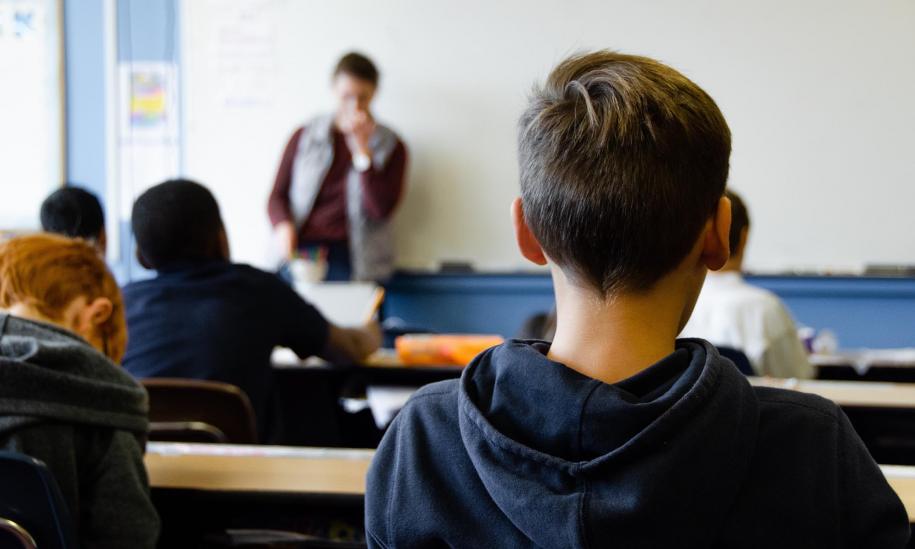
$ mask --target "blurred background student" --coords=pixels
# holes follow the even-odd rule
[[[336,112],[319,115],[294,132],[285,148],[268,204],[268,213],[287,261],[297,254],[325,258],[327,262],[326,280],[384,280],[392,273],[394,265],[393,237],[389,221],[402,195],[407,161],[406,147],[393,131],[375,121],[371,108],[379,80],[379,73],[372,61],[358,53],[348,53],[340,59],[333,73],[332,88],[337,104]]]
[[[750,219],[747,207],[739,195],[728,189],[727,195],[732,205],[732,220],[729,237],[730,259],[721,270],[709,272],[692,315],[680,336],[703,338],[718,346],[725,346],[740,350],[747,355],[756,375],[786,378],[811,378],[815,373],[797,333],[797,328],[788,310],[775,294],[746,282],[741,274],[750,226]]]
[[[74,238],[81,238],[92,244],[104,258],[107,242],[103,209],[99,200],[94,194],[80,187],[68,185],[53,192],[43,201],[40,211],[40,218],[42,229],[47,232],[55,233]]]
[[[358,328],[337,327],[273,274],[231,261],[227,236],[216,200],[207,188],[189,180],[173,180],[151,187],[136,200],[132,213],[132,226],[136,238],[138,260],[145,267],[156,271],[156,278],[130,283],[124,289],[130,340],[124,360],[125,368],[137,378],[172,377],[221,381],[239,386],[252,401],[261,438],[268,441],[279,437],[281,416],[275,408],[271,353],[277,345],[290,348],[301,358],[318,355],[349,364],[362,360],[380,346],[380,333],[375,323]]]

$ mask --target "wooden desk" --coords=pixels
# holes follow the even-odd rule
[[[152,500],[163,522],[159,547],[183,547],[210,546],[211,536],[222,536],[226,530],[277,530],[351,542],[329,544],[342,549],[364,546],[364,504],[365,478],[373,451],[256,446],[164,443],[149,443],[145,460],[150,479]]]
[[[915,408],[915,384],[905,383],[806,380],[759,378],[750,378],[751,385],[760,386],[766,386],[800,391],[819,395],[835,402],[843,408],[852,407],[887,408]]]
[[[464,370],[463,366],[448,365],[406,366],[401,363],[392,349],[383,349],[370,356],[364,364],[346,365],[336,365],[315,357],[301,361],[290,349],[278,349],[273,353],[272,361],[273,366],[280,376],[287,377],[295,375],[287,372],[326,370],[336,372],[350,380],[355,378],[363,385],[387,385],[420,386],[439,381],[458,378]]]
[[[152,489],[172,489],[226,492],[259,492],[276,494],[321,495],[363,495],[365,490],[365,476],[374,452],[370,450],[333,449],[230,445],[165,443],[149,442],[145,459]]]
[[[345,495],[363,498],[365,490],[365,476],[374,452],[369,450],[348,450],[259,446],[158,443],[149,443],[145,460],[149,471],[151,485],[154,491],[166,489],[187,492],[207,492],[216,496],[222,493],[248,494],[257,496],[269,494],[307,496],[314,495]],[[905,505],[911,522],[915,523],[915,467],[883,465],[881,469],[891,485]]]
[[[883,465],[881,468],[889,483],[902,501],[907,511],[910,523],[915,524],[915,467],[901,466],[889,466]]]
[[[847,350],[825,355],[817,354],[811,356],[811,363],[817,368],[817,379],[889,382],[901,382],[910,383],[915,382],[915,349],[862,349],[860,350]]]

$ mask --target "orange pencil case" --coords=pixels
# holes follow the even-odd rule
[[[404,366],[419,365],[454,365],[465,366],[481,352],[493,346],[501,344],[504,340],[501,336],[495,335],[468,334],[432,335],[424,334],[408,334],[395,338],[395,348],[399,359]]]

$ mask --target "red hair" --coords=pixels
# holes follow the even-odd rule
[[[85,297],[89,302],[102,297],[109,299],[112,304],[111,316],[98,327],[106,344],[105,354],[114,362],[119,362],[126,350],[127,332],[123,300],[119,286],[94,247],[82,240],[44,233],[39,233],[15,238],[0,244],[0,307],[7,309],[19,303],[34,307],[39,313],[52,320],[61,320],[65,310],[76,298]]]

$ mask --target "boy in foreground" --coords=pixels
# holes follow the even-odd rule
[[[833,402],[800,393],[754,387],[705,340],[675,340],[688,319],[708,270],[722,268],[729,256],[730,203],[724,196],[731,136],[722,114],[707,93],[676,71],[651,59],[600,51],[564,60],[533,95],[519,125],[521,196],[511,207],[519,249],[528,260],[551,267],[556,295],[557,325],[553,344],[513,340],[480,354],[466,369],[461,379],[430,385],[417,392],[394,421],[377,452],[367,480],[366,533],[369,547],[891,547],[904,548],[910,532],[905,511],[841,410]]]

